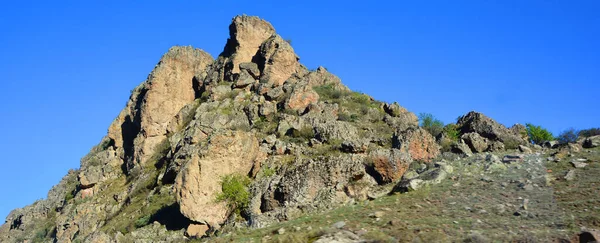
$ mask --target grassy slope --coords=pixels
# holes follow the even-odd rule
[[[600,174],[600,149],[596,149],[591,153],[585,152],[575,154],[573,158],[586,158],[592,161],[587,167],[578,170],[576,180],[568,182],[562,178],[568,169],[574,169],[567,158],[560,162],[541,162],[539,169],[548,170],[557,180],[550,179],[548,184],[539,180],[529,178],[532,169],[524,165],[512,165],[507,168],[491,172],[484,172],[481,159],[469,159],[452,163],[456,169],[451,177],[440,184],[418,191],[383,197],[375,200],[342,207],[326,213],[310,215],[262,229],[241,229],[209,240],[216,242],[244,241],[251,242],[261,241],[278,242],[309,242],[328,232],[335,231],[331,224],[340,221],[345,221],[345,229],[361,235],[363,239],[381,242],[413,241],[420,242],[460,241],[477,242],[489,240],[496,241],[555,242],[561,239],[571,239],[579,230],[581,226],[598,227],[600,223],[600,199],[598,174]],[[518,211],[522,211],[523,199],[529,199],[526,213],[519,216],[513,214]],[[526,181],[534,185],[534,190],[524,190],[520,184]],[[368,216],[377,211],[384,212],[380,219]],[[285,233],[280,235],[275,232],[284,227]]]

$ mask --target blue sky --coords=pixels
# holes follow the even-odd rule
[[[447,123],[471,110],[480,111],[506,125],[529,122],[541,125],[556,133],[570,127],[579,128],[600,127],[599,99],[600,91],[600,1],[526,1],[504,0],[498,1],[367,1],[353,4],[347,1],[296,1],[292,3],[259,1],[146,1],[137,5],[130,1],[6,1],[0,9],[0,125],[3,129],[0,150],[2,168],[0,172],[0,218],[4,218],[11,209],[24,206],[46,196],[47,191],[62,178],[70,168],[78,168],[80,159],[106,134],[108,126],[124,106],[131,90],[145,79],[162,54],[172,45],[190,45],[203,49],[216,57],[222,50],[228,35],[228,26],[232,17],[238,14],[258,15],[272,23],[280,35],[289,40],[304,64],[311,69],[322,65],[341,78],[350,88],[367,93],[380,100],[395,101],[415,113],[429,112]]]

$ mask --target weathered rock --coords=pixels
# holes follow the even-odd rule
[[[376,179],[381,183],[389,183],[401,178],[408,168],[408,166],[412,163],[412,159],[409,153],[405,152],[395,149],[387,150],[379,149],[369,153],[368,158],[368,164],[370,164],[378,175],[375,179]]]
[[[524,140],[527,141],[529,140],[527,129],[524,125],[520,124],[514,124],[513,126],[508,129],[512,132],[513,132],[514,135],[518,136]]]
[[[131,169],[137,164],[144,164],[151,156],[155,148],[166,136],[168,124],[181,108],[195,99],[195,92],[192,81],[195,74],[205,71],[207,66],[214,60],[209,54],[201,50],[190,47],[173,47],[163,56],[146,81],[139,86],[135,88],[126,106],[109,127],[108,136],[113,141],[116,148],[127,163],[127,168]]]
[[[595,135],[597,136],[592,136],[585,139],[583,143],[583,147],[586,148],[594,148],[600,146],[600,135]]]
[[[468,157],[473,155],[473,154],[468,145],[462,140],[461,140],[457,142],[453,142],[450,147],[452,153],[458,154],[461,155]]]
[[[557,141],[547,141],[543,143],[543,146],[547,148],[557,148],[559,144],[559,142]]]
[[[256,81],[246,70],[242,70],[237,78],[234,84],[234,87],[237,88],[242,88],[252,84],[256,82]]]
[[[532,150],[528,147],[523,145],[519,145],[518,147],[519,151],[523,153],[530,154],[532,153]]]
[[[467,133],[462,135],[461,137],[463,140],[469,147],[473,152],[480,153],[486,151],[488,148],[488,142],[486,138],[482,137],[477,133],[471,132],[473,133]]]
[[[574,180],[575,179],[576,171],[573,169],[572,169],[567,172],[567,173],[564,177],[565,180],[570,181]]]
[[[225,70],[226,73],[237,74],[240,70],[240,64],[250,62],[257,53],[262,43],[274,34],[275,30],[270,23],[255,16],[235,16],[229,28],[229,32],[230,36],[223,52],[221,56],[228,58],[228,63],[226,66],[231,70]]]
[[[314,104],[319,100],[319,96],[310,86],[306,85],[296,85],[293,89],[290,95],[285,104],[285,107],[288,109],[300,112],[303,112],[309,105]]]
[[[444,163],[437,163],[435,167],[420,174],[418,177],[401,181],[396,184],[390,193],[397,193],[395,192],[403,193],[411,191],[417,190],[425,185],[429,185],[438,184],[442,182],[449,174],[453,173],[453,167]]]
[[[411,124],[415,126],[418,126],[418,120],[417,116],[413,113],[402,107],[396,102],[395,102],[391,104],[384,104],[383,108],[385,112],[391,116],[401,118],[406,121],[407,124]]]
[[[523,157],[519,155],[505,155],[502,160],[502,162],[506,163],[521,162],[523,161]]]
[[[250,62],[246,62],[244,63],[240,63],[239,66],[240,70],[245,71],[249,74],[255,79],[259,79],[260,77],[260,71],[257,64],[255,63]]]
[[[226,132],[212,135],[207,149],[202,156],[198,155],[192,157],[189,162],[185,164],[175,181],[175,187],[177,194],[177,201],[180,206],[181,213],[188,218],[194,221],[203,223],[216,227],[224,222],[229,212],[224,202],[215,202],[216,195],[222,191],[219,182],[222,176],[233,174],[247,175],[255,163],[259,163],[263,156],[260,151],[258,141],[252,134],[237,131],[235,132]]]
[[[496,152],[505,150],[505,144],[499,141],[494,141],[490,143],[488,149],[489,152]]]
[[[261,74],[260,81],[264,83],[271,83],[277,86],[281,85],[296,72],[299,67],[298,58],[290,44],[285,41],[278,35],[273,35],[262,43],[256,57],[255,58],[261,70]]]
[[[587,166],[588,164],[584,162],[587,160],[580,161],[576,160],[572,160],[571,163],[575,168],[583,168]]]
[[[196,238],[200,238],[206,234],[206,233],[209,229],[208,225],[204,224],[190,224],[187,228],[185,234],[189,237]]]
[[[582,232],[578,235],[579,241],[580,242],[584,242],[588,243],[593,242],[599,242],[600,240],[600,230],[592,229],[582,229]]]
[[[517,135],[509,129],[486,116],[481,113],[471,111],[465,115],[460,118],[457,123],[457,124],[462,134],[474,132],[492,141],[498,141],[502,142],[509,148],[514,146],[514,148],[520,144],[526,144],[527,142],[521,136]]]
[[[428,132],[421,128],[410,128],[403,131],[397,132],[393,135],[392,140],[393,148],[399,149],[402,152],[410,154],[413,160],[419,161],[430,162],[440,154],[440,148],[433,137]]]
[[[336,232],[325,234],[319,237],[315,242],[316,243],[347,243],[364,242],[359,236],[355,234],[350,231],[345,230],[341,230]]]

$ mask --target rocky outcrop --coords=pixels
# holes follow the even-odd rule
[[[361,93],[353,92],[323,67],[310,71],[301,65],[291,45],[276,34],[271,24],[257,17],[236,16],[230,26],[230,36],[221,55],[215,60],[202,50],[186,47],[173,47],[165,54],[145,81],[134,89],[125,107],[109,127],[107,136],[82,159],[80,171],[73,171],[50,192],[47,199],[11,213],[0,230],[0,242],[14,242],[18,239],[30,240],[37,235],[49,242],[125,242],[178,241],[185,237],[199,238],[231,224],[232,214],[237,213],[253,227],[262,227],[275,222],[294,218],[304,213],[330,209],[350,202],[375,198],[382,194],[381,186],[400,180],[413,161],[431,163],[439,154],[439,147],[431,135],[419,127],[416,115],[396,103],[386,104]],[[248,192],[247,207],[237,208],[228,202],[215,200],[223,190],[222,177],[235,174],[248,178],[251,183],[241,190]]]
[[[520,133],[521,127],[516,125],[514,129],[510,130],[501,124],[486,116],[484,114],[472,111],[461,117],[460,118],[457,123],[458,128],[461,134],[476,133],[492,142],[498,141],[503,143],[508,148],[516,149],[520,145],[525,145],[527,142]]]
[[[144,164],[152,155],[154,149],[166,136],[168,123],[185,105],[192,102],[196,98],[193,81],[195,75],[206,71],[207,66],[214,60],[209,54],[201,50],[190,47],[173,47],[162,57],[145,82],[135,88],[126,106],[115,120],[109,127],[108,134],[118,154],[126,163],[126,168],[130,171],[136,164]]]
[[[464,142],[468,145],[471,150],[471,151],[479,153],[488,150],[488,142],[486,138],[482,137],[477,133],[471,132],[473,133],[467,133],[462,135],[461,137]]]

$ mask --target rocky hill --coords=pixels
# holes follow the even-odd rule
[[[172,47],[164,54],[146,80],[133,90],[126,106],[108,128],[108,134],[82,159],[80,168],[68,172],[61,182],[50,190],[46,199],[10,213],[0,231],[0,242],[181,242],[199,238],[210,239],[241,228],[262,229],[312,213],[326,212],[346,205],[380,198],[392,192],[408,192],[444,179],[453,167],[441,159],[452,161],[478,153],[492,153],[515,149],[525,152],[537,149],[528,147],[527,134],[522,124],[507,128],[480,113],[470,112],[457,121],[455,138],[445,132],[434,138],[430,133],[419,126],[417,117],[396,103],[389,104],[375,100],[368,95],[352,91],[342,84],[340,79],[322,67],[311,71],[301,64],[291,45],[275,32],[271,24],[257,17],[236,16],[229,27],[230,34],[223,51],[216,60],[203,50],[181,46]]]

